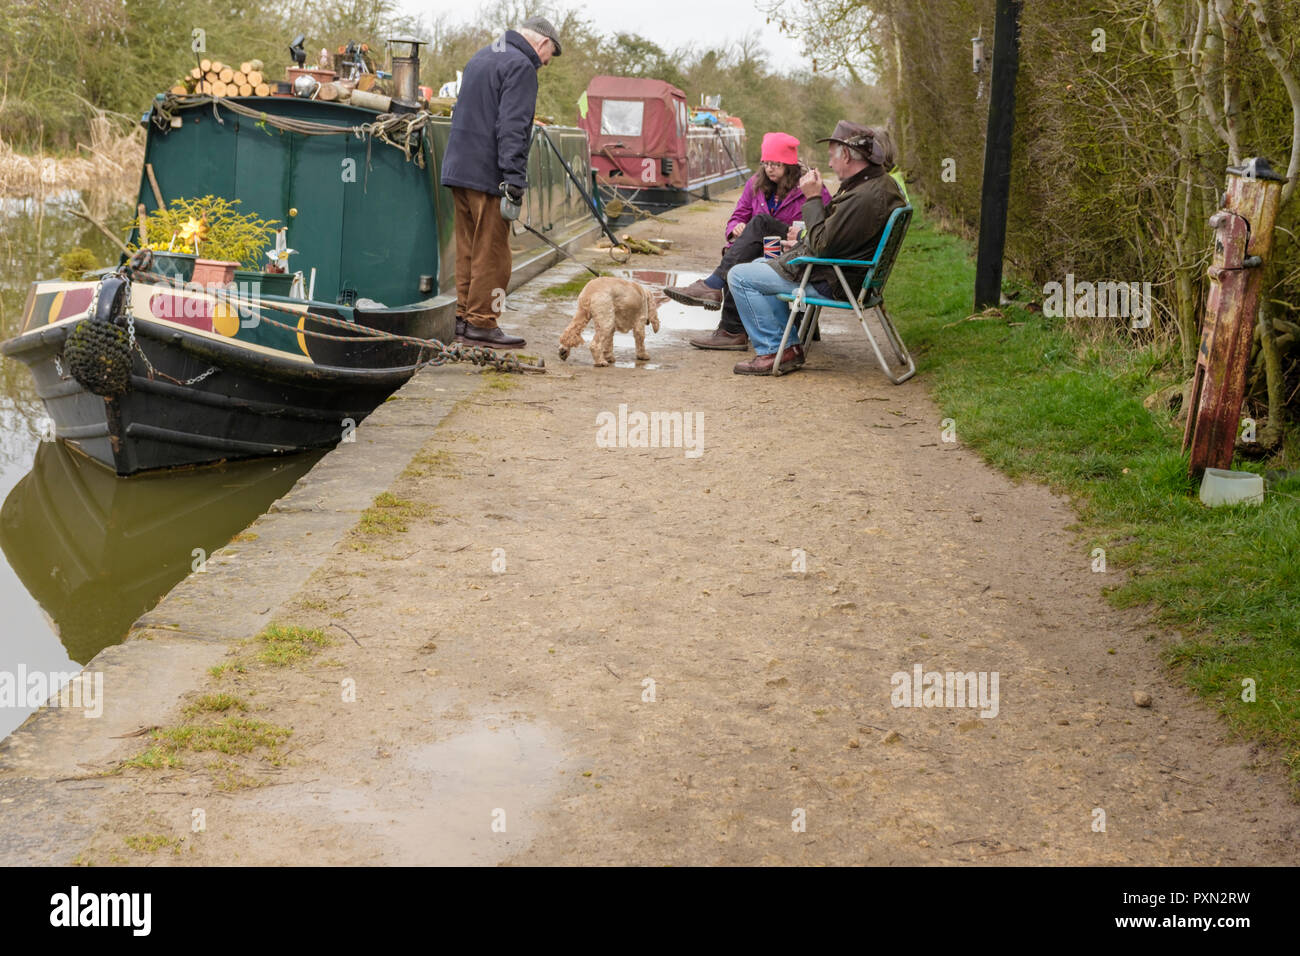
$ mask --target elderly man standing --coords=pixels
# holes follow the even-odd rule
[[[521,348],[526,340],[506,333],[497,325],[512,269],[508,217],[517,217],[527,185],[527,163],[538,90],[537,71],[562,51],[556,31],[547,19],[533,17],[477,52],[465,66],[441,170],[441,184],[451,188],[454,201],[457,301],[457,338],[472,344],[497,348]]]
[[[776,258],[733,265],[727,281],[748,336],[755,348],[756,357],[733,367],[736,374],[770,374],[789,315],[789,305],[775,296],[797,290],[804,266],[791,266],[788,261],[799,256],[870,260],[893,210],[907,204],[897,184],[886,170],[887,150],[868,127],[841,120],[831,136],[817,141],[829,143],[830,166],[841,186],[826,206],[821,199],[822,182],[819,170],[811,169],[798,182],[808,199],[802,208],[806,229],[805,238]],[[831,266],[816,266],[809,281],[822,297],[842,299],[844,294]],[[797,344],[786,348],[781,357],[781,372],[793,371],[804,363],[803,349]],[[843,271],[851,286],[861,281],[866,271],[847,267]]]

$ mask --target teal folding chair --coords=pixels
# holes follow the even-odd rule
[[[796,256],[789,264],[805,266],[801,282],[796,292],[779,294],[777,298],[790,303],[790,313],[772,371],[773,375],[780,375],[781,359],[795,326],[796,317],[802,312],[803,318],[798,330],[799,342],[806,354],[822,308],[851,310],[856,315],[886,376],[895,384],[900,384],[914,375],[915,365],[896,330],[883,302],[884,287],[896,259],[911,220],[913,207],[905,205],[893,211],[880,238],[873,258],[869,260],[852,260]],[[817,265],[831,265],[845,294],[845,300],[825,298],[807,291],[812,268]],[[867,311],[877,312],[888,344],[902,372],[898,374],[886,359],[867,321]],[[860,291],[855,295],[842,270],[845,266],[867,268]]]

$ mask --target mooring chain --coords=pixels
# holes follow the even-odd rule
[[[133,338],[131,343],[134,350],[143,359],[150,380],[160,377],[180,386],[190,386],[202,381],[221,370],[218,366],[212,366],[203,372],[186,380],[181,380],[173,377],[166,373],[156,369],[140,345]],[[134,318],[132,315],[129,319],[129,323],[133,326]]]
[[[308,316],[327,325],[343,328],[361,330],[368,334],[361,336],[361,341],[396,341],[435,353],[429,359],[416,359],[415,368],[421,368],[427,365],[435,367],[450,363],[466,362],[481,366],[489,365],[498,371],[509,372],[544,371],[544,366],[533,366],[522,363],[516,355],[480,346],[467,346],[460,343],[445,344],[436,339],[422,339],[390,333],[327,316],[308,312]],[[331,341],[358,342],[358,336],[333,335],[300,328],[259,315],[258,320],[287,331]]]

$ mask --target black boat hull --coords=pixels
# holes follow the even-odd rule
[[[108,399],[89,392],[61,364],[63,343],[76,322],[66,321],[30,331],[4,344],[4,353],[30,366],[38,393],[54,422],[56,436],[119,475],[221,461],[282,455],[333,446],[348,435],[368,414],[411,377],[418,367],[420,348],[399,343],[326,342],[324,348],[313,341],[311,361],[267,350],[258,351],[169,325],[137,321],[135,331],[138,346],[128,391]],[[421,316],[419,331],[450,342],[454,336],[453,314]],[[330,358],[351,360],[348,366],[323,364]],[[372,313],[363,324],[384,327]],[[357,368],[365,360],[389,363]],[[394,324],[411,325],[410,316]]]

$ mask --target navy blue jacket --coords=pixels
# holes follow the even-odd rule
[[[543,63],[523,35],[508,29],[502,37],[477,52],[464,68],[441,172],[441,185],[464,187],[499,196],[502,181],[524,189],[527,185],[527,161],[538,90],[537,71]]]

